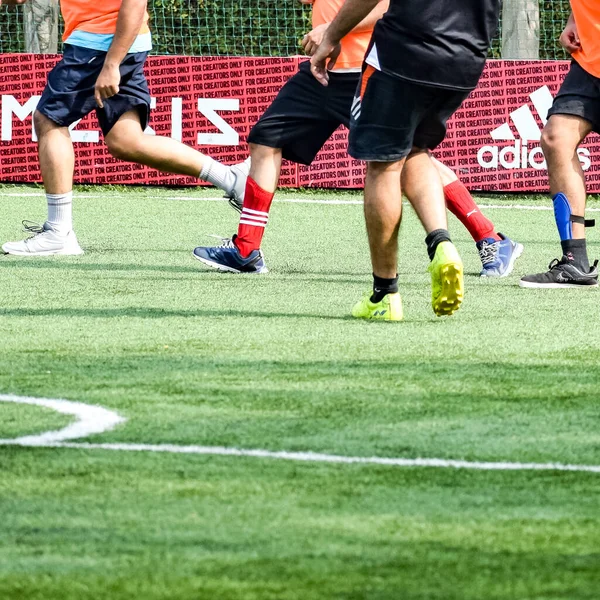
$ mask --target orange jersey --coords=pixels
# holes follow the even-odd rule
[[[588,72],[596,77],[600,77],[600,2],[597,0],[571,0],[571,6],[581,44],[581,49],[572,54],[573,58]]]
[[[356,32],[351,32],[344,37],[341,41],[342,49],[335,66],[334,70],[347,69],[360,69],[368,46],[372,35],[372,29],[364,31]],[[344,0],[314,0],[312,18],[312,26],[315,28],[320,25],[331,22],[335,17],[344,3]]]
[[[84,0],[61,0],[60,5],[61,11],[65,24],[63,40],[67,40],[74,30],[78,30],[90,33],[109,34],[114,34],[116,30],[117,17],[123,0],[98,0],[94,1]],[[144,22],[139,33],[141,34],[149,32],[148,23],[148,13],[146,12]]]

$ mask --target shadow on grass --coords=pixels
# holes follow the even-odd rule
[[[144,265],[128,263],[96,263],[78,262],[70,260],[66,261],[63,258],[59,260],[48,259],[40,260],[28,258],[18,260],[10,260],[10,258],[4,258],[0,263],[4,267],[29,268],[39,269],[44,268],[62,270],[97,271],[155,271],[189,273],[197,273],[206,272],[197,266],[190,264],[190,266],[176,265]],[[209,273],[216,273],[216,271],[212,271]]]
[[[99,271],[104,272],[137,271],[157,272],[190,274],[219,277],[225,279],[232,278],[232,280],[241,275],[247,276],[250,274],[237,274],[210,269],[199,263],[191,261],[189,265],[152,265],[125,263],[91,263],[60,259],[58,260],[48,259],[38,260],[29,258],[16,260],[5,258],[0,263],[0,267],[12,268],[52,269],[70,271]],[[368,272],[364,275],[354,272],[330,270],[295,270],[284,269],[270,273],[268,279],[275,277],[279,279],[284,278],[303,280],[313,280],[318,281],[320,275],[327,276],[323,281],[358,283],[369,281]],[[356,281],[348,279],[334,279],[338,277],[356,277]],[[304,278],[300,275],[315,276],[314,278]]]
[[[349,315],[331,315],[307,313],[284,313],[261,311],[225,310],[177,310],[154,308],[129,307],[125,308],[102,308],[98,309],[90,308],[39,308],[0,309],[0,316],[11,317],[44,317],[48,316],[74,318],[118,318],[129,317],[151,319],[156,319],[178,317],[184,318],[227,317],[267,318],[271,319],[284,318],[297,318],[351,321],[355,320]]]

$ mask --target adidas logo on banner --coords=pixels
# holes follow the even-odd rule
[[[514,144],[505,146],[493,145],[487,145],[480,148],[477,154],[478,165],[486,169],[524,169],[531,168],[539,170],[548,168],[540,144],[541,136],[541,130],[529,105],[526,104],[511,112],[510,119],[519,137],[514,136],[509,121],[491,131],[490,135],[494,141],[514,141]],[[547,115],[553,101],[552,94],[546,85],[531,93],[529,97],[544,126],[547,121]],[[578,154],[584,171],[590,168],[591,164],[589,150],[579,147]],[[530,147],[529,142],[539,142]]]

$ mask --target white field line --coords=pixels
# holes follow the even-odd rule
[[[54,410],[60,413],[75,416],[75,422],[60,430],[47,432],[42,434],[22,437],[11,440],[0,440],[0,444],[8,443],[25,446],[41,446],[72,439],[87,437],[91,435],[106,432],[125,420],[116,413],[101,407],[59,399],[49,399],[0,394],[0,402],[7,402],[40,406]]]
[[[363,205],[362,200],[329,200],[309,199],[302,197],[297,198],[276,198],[274,202],[287,203],[328,205]],[[553,211],[553,206],[539,206],[515,204],[479,204],[480,208],[488,210],[521,210],[544,211]],[[226,198],[213,197],[173,196],[148,195],[144,194],[143,197],[154,200],[181,201],[225,202]],[[0,192],[0,197],[41,198],[45,196],[43,193],[10,193]],[[81,194],[76,194],[76,198],[83,199],[105,199],[107,195]],[[114,198],[130,198],[131,194],[110,194]],[[585,212],[600,212],[600,208],[587,208]],[[408,206],[408,202],[403,203]]]
[[[41,406],[53,409],[64,414],[74,415],[78,420],[61,430],[7,440],[0,440],[0,446],[67,448],[85,450],[99,450],[153,452],[271,459],[304,462],[314,462],[340,464],[360,464],[405,467],[424,467],[447,468],[492,471],[562,471],[600,473],[600,466],[553,463],[485,462],[430,458],[413,458],[359,457],[307,452],[271,451],[260,449],[243,449],[215,446],[156,444],[103,443],[68,442],[64,441],[100,433],[110,430],[125,420],[116,413],[100,407],[65,400],[24,397],[0,394],[0,401]]]

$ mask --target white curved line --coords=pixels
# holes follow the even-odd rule
[[[320,462],[340,464],[366,464],[402,467],[424,467],[464,469],[492,471],[512,471],[523,470],[546,471],[572,471],[600,473],[600,466],[590,465],[576,465],[556,463],[485,462],[430,458],[414,458],[359,457],[306,452],[271,451],[260,449],[242,449],[236,448],[188,445],[107,443],[59,443],[46,445],[61,448],[70,448],[84,450],[100,450],[127,451],[226,456],[273,459],[304,462]]]
[[[431,458],[409,458],[365,457],[347,456],[308,452],[271,451],[262,449],[243,449],[227,447],[190,445],[69,442],[65,441],[107,431],[125,420],[116,413],[100,407],[64,400],[43,399],[0,394],[0,401],[37,405],[53,409],[59,412],[76,416],[79,420],[64,429],[35,436],[27,436],[9,440],[0,440],[0,445],[14,445],[30,447],[72,448],[70,449],[151,452],[222,456],[232,456],[306,462],[321,462],[337,464],[362,464],[404,467],[448,468],[493,471],[514,471],[521,470],[544,471],[562,471],[600,473],[600,465],[579,465],[556,463],[486,462]]]
[[[60,430],[47,432],[37,435],[25,436],[9,440],[0,440],[0,445],[43,446],[58,442],[86,437],[111,430],[120,423],[126,420],[117,414],[102,407],[59,399],[47,399],[31,397],[23,397],[12,395],[0,394],[0,401],[40,406],[54,410],[60,413],[78,417],[75,422]]]

